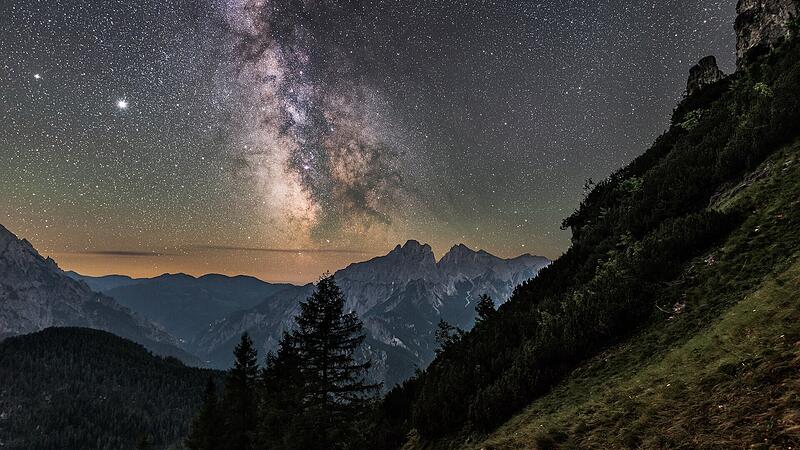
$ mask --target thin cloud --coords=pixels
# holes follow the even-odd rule
[[[64,252],[62,253],[87,255],[110,256],[136,257],[173,256],[176,254],[170,253],[138,251],[115,250],[93,250],[87,251]]]
[[[292,254],[301,253],[334,254],[350,254],[365,255],[371,253],[365,251],[349,249],[310,249],[270,248],[251,247],[229,246],[223,246],[204,245],[200,246],[196,246],[193,248],[204,250],[242,251],[246,251],[270,253]]]

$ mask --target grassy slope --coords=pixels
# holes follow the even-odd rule
[[[455,448],[740,448],[757,446],[787,448],[800,443],[800,247],[800,142],[775,154],[741,184],[728,190],[713,208],[722,209],[742,207],[753,212],[722,246],[691,262],[677,281],[665,286],[657,299],[664,316],[625,343],[600,355],[571,374],[569,378],[491,434],[438,445]]]

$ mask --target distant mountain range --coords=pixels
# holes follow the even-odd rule
[[[177,357],[190,364],[200,364],[198,360],[179,347],[180,341],[166,330],[118,303],[109,296],[94,292],[87,284],[76,281],[61,271],[52,259],[42,257],[28,241],[19,239],[0,224],[0,338],[39,331],[45,328],[57,326],[76,326],[104,330],[139,343],[158,354]]]
[[[30,244],[2,228],[0,238],[0,335],[13,335],[34,332],[50,326],[81,326],[106,330],[140,343],[157,353],[179,356],[186,362],[227,369],[232,360],[232,350],[243,331],[251,333],[262,355],[275,348],[283,332],[291,327],[300,303],[313,292],[314,285],[275,284],[244,276],[166,274],[153,278],[135,278],[119,275],[93,277],[61,271],[53,260],[42,258]],[[437,262],[429,245],[411,240],[380,257],[351,265],[335,273],[335,278],[345,294],[348,308],[361,317],[368,332],[364,355],[373,359],[376,379],[384,381],[388,387],[411,376],[416,368],[424,368],[433,358],[436,346],[433,333],[440,319],[468,330],[474,323],[474,306],[480,294],[489,294],[498,305],[508,298],[516,285],[537,275],[538,271],[550,263],[547,258],[529,255],[505,259],[457,244]]]
[[[212,323],[237,311],[252,308],[279,291],[296,286],[286,284],[272,284],[247,276],[230,277],[216,274],[205,275],[198,278],[184,274],[166,274],[153,278],[142,278],[136,279],[125,276],[115,275],[96,277],[83,276],[74,272],[66,272],[71,278],[85,282],[92,289],[112,297],[122,305],[128,307],[159,324],[180,339],[183,345],[187,345],[198,333],[206,329]]]
[[[529,255],[505,260],[483,251],[475,251],[462,244],[455,246],[437,262],[430,246],[411,240],[380,257],[350,265],[334,274],[347,299],[347,307],[361,317],[369,333],[365,351],[373,359],[376,377],[390,386],[412,375],[417,367],[425,367],[435,354],[434,331],[440,318],[468,330],[474,323],[474,304],[481,294],[489,294],[498,305],[508,298],[515,286],[532,277],[550,262],[547,258]],[[208,275],[197,278],[183,274],[166,274],[152,279],[135,279],[120,276],[88,277],[71,272],[69,275],[114,298],[120,303],[152,320],[180,338],[182,349],[197,355],[211,367],[227,368],[232,360],[232,349],[243,332],[249,332],[263,354],[274,349],[283,331],[290,328],[299,309],[299,303],[313,293],[313,283],[302,286],[267,283],[251,277],[229,277],[221,275]]]

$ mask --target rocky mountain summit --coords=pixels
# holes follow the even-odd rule
[[[788,37],[790,23],[798,18],[800,11],[800,0],[739,0],[737,4],[737,16],[735,24],[737,39],[736,49],[737,55],[737,67],[741,67],[759,56],[767,53]]]
[[[725,74],[718,68],[715,56],[706,56],[700,60],[697,64],[690,69],[690,74],[687,83],[686,94],[690,96],[694,95],[706,86],[714,83],[724,78]]]
[[[739,0],[736,8],[737,16],[734,28],[737,36],[736,49],[736,59],[737,69],[741,69],[769,52],[790,36],[792,23],[800,18],[800,0]],[[718,68],[716,58],[712,56],[706,56],[690,69],[689,77],[687,82],[686,95],[692,96],[701,91],[705,87],[725,78],[725,74]]]
[[[27,240],[20,239],[0,224],[0,337],[30,333],[54,326],[75,326],[93,328],[108,331],[139,343],[159,354],[179,357],[187,362],[198,363],[196,359],[177,348],[179,342],[174,336],[115,302],[112,298],[92,291],[87,284],[72,279],[63,272],[52,259],[42,257]]]

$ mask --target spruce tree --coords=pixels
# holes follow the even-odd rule
[[[434,338],[438,346],[435,351],[438,356],[448,348],[457,343],[462,339],[465,334],[465,331],[458,327],[452,325],[440,318],[435,331],[434,332]]]
[[[332,275],[326,275],[321,278],[313,295],[301,304],[301,312],[296,319],[296,327],[291,336],[297,353],[299,373],[304,388],[303,409],[304,424],[299,428],[313,427],[307,431],[314,433],[313,448],[327,449],[336,448],[353,448],[359,440],[358,423],[368,409],[371,398],[380,386],[366,382],[366,376],[371,362],[358,362],[354,354],[364,340],[363,325],[354,312],[344,312],[345,300]]]
[[[482,294],[475,308],[477,314],[476,319],[476,324],[483,322],[493,315],[496,311],[494,303],[492,299],[488,295]]]
[[[261,373],[260,386],[259,422],[257,432],[257,440],[260,448],[277,449],[305,448],[304,440],[310,436],[304,436],[302,430],[298,429],[301,422],[304,383],[302,382],[299,366],[299,359],[293,338],[290,334],[285,332],[280,342],[276,353],[271,352],[267,355],[264,368]]]
[[[209,377],[204,393],[201,408],[193,420],[189,435],[185,441],[185,446],[191,450],[215,450],[220,448],[221,419],[218,407],[218,398],[216,390],[216,386],[213,377]]]
[[[243,333],[239,344],[234,349],[235,362],[226,377],[223,405],[225,429],[224,434],[224,447],[233,450],[247,450],[253,447],[252,440],[257,421],[257,409],[256,388],[258,373],[257,354],[252,341],[247,333]]]

